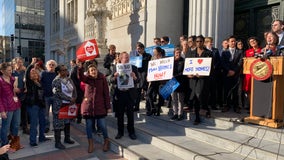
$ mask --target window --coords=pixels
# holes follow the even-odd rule
[[[75,24],[77,23],[78,9],[78,0],[67,0],[67,6],[66,13],[67,11],[66,16],[67,25]]]
[[[52,33],[55,33],[59,31],[60,24],[60,20],[59,5],[59,0],[52,0],[51,3],[51,25]]]

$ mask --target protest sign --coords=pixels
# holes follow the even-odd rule
[[[210,75],[211,65],[212,58],[186,58],[185,61],[184,66],[183,75],[195,75],[197,74],[201,76],[208,76]]]
[[[129,63],[137,67],[137,68],[141,68],[142,66],[142,61],[143,57],[141,56],[130,56],[130,60]]]
[[[172,57],[174,54],[174,48],[175,48],[173,44],[167,44],[169,45],[159,46],[152,46],[145,48],[145,52],[151,54],[153,57],[153,51],[156,47],[160,47],[165,50],[165,56],[168,57]]]
[[[173,77],[173,73],[174,57],[167,57],[169,58],[164,58],[153,60],[148,62],[148,66],[147,79],[149,81],[153,81],[164,80],[171,79]]]
[[[82,61],[91,60],[99,56],[99,52],[97,43],[95,39],[90,40],[86,41],[80,45],[76,52],[77,59],[81,60]]]
[[[160,90],[161,91],[159,91],[163,98],[166,99],[177,89],[180,84],[179,83],[175,78],[173,78],[165,84]]]
[[[129,64],[117,64],[116,66],[116,70],[119,74],[119,76],[117,78],[117,84],[119,89],[125,89],[132,88],[134,87],[134,83],[133,79],[130,74],[132,73],[132,68],[131,64],[127,63]]]

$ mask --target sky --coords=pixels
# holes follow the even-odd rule
[[[15,33],[15,1],[13,0],[0,0],[0,18],[1,16],[0,23],[0,36],[10,36],[10,35]]]
[[[4,34],[3,31],[2,25],[3,21],[2,23],[3,19],[2,14],[2,6],[3,0],[0,0],[0,8],[1,6],[0,11],[0,18],[1,16],[0,23],[0,35],[3,35]]]

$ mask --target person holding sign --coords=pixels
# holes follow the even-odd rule
[[[161,84],[162,81],[151,81],[148,88],[146,102],[147,116],[150,116],[154,114],[154,115],[159,116],[160,114],[161,106],[164,102],[164,99],[159,93],[159,88]],[[165,51],[160,47],[156,47],[153,52],[154,54],[152,58],[152,60],[155,60],[163,58],[165,55]],[[158,103],[156,108],[154,104],[156,94],[159,94],[159,98],[159,102]],[[149,82],[149,73],[147,79]]]
[[[200,76],[197,74],[195,75],[188,75],[189,81],[190,91],[191,89],[190,99],[192,102],[194,107],[195,113],[196,118],[194,122],[194,125],[198,125],[200,122],[200,115],[199,110],[200,112],[200,106],[208,110],[207,111],[206,116],[209,117],[210,117],[210,111],[207,105],[208,89],[209,77],[207,76]],[[196,39],[196,49],[191,51],[186,54],[186,58],[201,57],[212,57],[212,53],[207,49],[204,46],[204,42],[205,38],[201,35],[198,35]]]
[[[184,100],[184,96],[186,88],[185,89],[186,78],[183,74],[182,76],[184,64],[184,58],[181,57],[181,49],[179,48],[175,48],[174,53],[174,71],[173,75],[179,83],[180,84],[178,88],[172,93],[172,100],[174,115],[171,119],[172,120],[177,120],[179,121],[183,119],[183,114]]]
[[[86,131],[89,145],[88,150],[89,153],[92,153],[94,149],[94,144],[92,135],[93,125],[94,122],[97,121],[98,129],[99,127],[102,131],[104,140],[103,151],[105,152],[109,150],[109,139],[106,125],[105,118],[107,115],[107,113],[111,113],[110,97],[109,92],[108,84],[106,78],[103,74],[99,72],[96,65],[95,64],[91,64],[87,66],[87,75],[84,75],[84,71],[83,67],[79,66],[79,79],[83,82],[85,83],[84,97],[83,99],[81,112],[82,112],[83,117],[86,121]]]
[[[70,139],[70,120],[68,119],[59,119],[58,114],[59,116],[59,111],[62,106],[70,105],[75,103],[76,101],[77,95],[76,88],[72,80],[68,76],[68,71],[66,66],[64,65],[60,65],[55,68],[55,72],[58,74],[52,82],[52,89],[54,100],[54,104],[52,109],[53,115],[53,123],[55,142],[55,148],[61,149],[65,149],[65,147],[61,142],[61,130],[64,130],[65,137],[64,142],[70,144],[74,144],[75,142]]]
[[[112,74],[111,81],[113,84],[117,84],[115,91],[115,95],[114,100],[117,100],[116,116],[117,118],[117,126],[118,132],[115,138],[116,139],[121,139],[124,134],[124,115],[125,111],[128,119],[127,123],[127,127],[129,135],[129,137],[133,140],[137,139],[136,138],[134,127],[134,109],[133,107],[137,98],[137,89],[136,91],[135,85],[131,85],[132,83],[136,84],[139,80],[137,76],[138,75],[136,67],[130,64],[129,63],[129,55],[127,52],[124,52],[120,53],[120,63],[116,65],[118,67],[114,68],[114,73]],[[120,77],[125,76],[122,74],[126,74],[130,71],[128,70],[132,70],[129,74],[130,77],[128,85],[122,85],[120,82]],[[119,73],[118,69],[121,70]],[[126,72],[122,72],[124,70]],[[128,67],[130,66],[131,68]]]

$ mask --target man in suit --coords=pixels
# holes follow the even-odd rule
[[[212,60],[214,63],[211,73],[209,83],[210,83],[209,88],[209,100],[211,107],[211,109],[216,110],[217,108],[216,106],[217,100],[220,107],[223,107],[222,96],[223,84],[222,80],[221,63],[221,57],[217,48],[213,47],[213,38],[211,37],[205,37],[205,41],[204,44],[209,51],[211,51],[213,60]]]
[[[235,113],[240,113],[240,107],[238,101],[238,91],[240,80],[240,76],[242,65],[242,61],[243,55],[242,51],[237,49],[236,46],[236,38],[233,36],[228,37],[229,49],[222,52],[222,54],[221,58],[223,71],[224,83],[224,92],[226,104],[222,111],[225,112],[229,111],[232,105],[234,109]]]
[[[137,92],[136,87],[126,89],[122,89],[118,88],[118,84],[115,90],[115,98],[117,101],[118,105],[116,110],[117,122],[117,126],[118,132],[115,138],[116,139],[121,139],[124,134],[124,113],[126,113],[128,121],[127,122],[127,127],[129,135],[129,137],[133,140],[137,139],[136,138],[134,127],[134,107],[133,107],[137,98]],[[120,60],[121,64],[128,64],[129,62],[129,55],[127,52],[124,52],[120,53]],[[137,67],[136,67],[132,65],[132,72],[130,75],[133,79],[134,83],[136,84],[139,80],[137,76],[138,74]],[[114,68],[114,71],[111,78],[111,82],[115,84],[117,83],[117,79],[120,75],[118,74],[121,74],[116,71],[116,68]]]
[[[278,45],[280,45],[284,46],[284,21],[278,19],[278,20],[273,21],[272,26],[272,31],[276,33],[278,35],[279,41]]]

